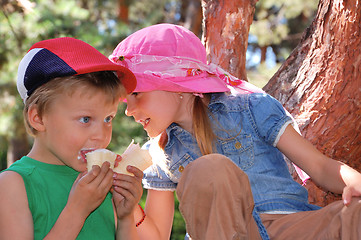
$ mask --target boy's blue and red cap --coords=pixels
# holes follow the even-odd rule
[[[136,88],[136,79],[133,73],[126,68],[113,63],[105,56],[93,47],[86,43],[80,40],[68,37],[61,38],[58,38],[46,40],[35,43],[21,61],[18,68],[17,88],[24,102],[38,87],[55,78],[82,74],[101,71],[116,71],[128,94]]]

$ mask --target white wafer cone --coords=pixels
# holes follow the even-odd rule
[[[140,148],[139,143],[135,145],[133,140],[128,147],[122,155],[121,154],[122,159],[119,163],[117,167],[114,168],[114,172],[121,173],[121,174],[134,175],[130,173],[126,170],[126,169],[128,165],[134,166],[143,171],[152,165],[152,159],[148,151],[149,150],[142,149]]]
[[[110,168],[113,169],[114,167],[115,160],[117,156],[118,155],[109,150],[105,149],[96,149],[96,150],[89,152],[84,155],[86,155],[87,163],[87,168],[89,172],[91,170],[93,165],[98,165],[100,168],[104,162],[107,161],[110,163]]]

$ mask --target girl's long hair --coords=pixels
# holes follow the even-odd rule
[[[209,154],[214,153],[214,141],[216,140],[216,136],[213,131],[208,115],[208,108],[205,102],[209,101],[203,101],[201,97],[195,96],[193,104],[192,119],[194,136],[201,151],[202,155],[206,155]],[[168,140],[167,132],[163,132],[159,140],[159,145],[163,150]],[[208,100],[210,99],[210,94],[203,94],[205,99]]]

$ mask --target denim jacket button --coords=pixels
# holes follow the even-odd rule
[[[183,172],[184,168],[182,165],[180,166],[179,167],[179,172]]]
[[[234,145],[236,149],[240,149],[242,146],[243,145],[239,142],[236,142],[235,145]]]

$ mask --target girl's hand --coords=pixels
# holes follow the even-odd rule
[[[113,172],[110,168],[110,162],[104,162],[101,168],[98,166],[93,166],[91,171],[89,172],[86,171],[80,174],[75,181],[70,192],[68,201],[67,206],[73,210],[80,213],[85,218],[102,203],[110,189],[112,185],[112,178]]]
[[[361,189],[357,189],[351,186],[347,186],[343,189],[342,198],[345,206],[349,205],[351,203],[352,197],[356,197],[361,196]]]
[[[143,172],[137,168],[132,166],[128,166],[127,169],[129,172],[134,174],[134,176],[124,175],[126,174],[120,174],[114,173],[113,178],[113,198],[114,204],[116,208],[118,219],[121,219],[127,217],[133,213],[133,209],[139,202],[143,192],[142,183],[141,183],[143,176]]]

